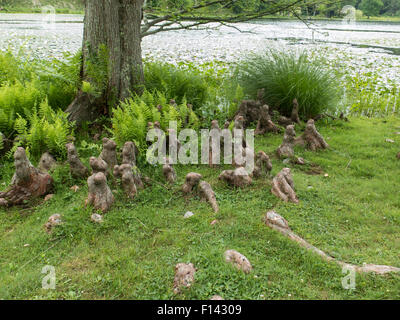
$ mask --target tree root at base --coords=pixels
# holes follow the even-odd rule
[[[292,231],[289,226],[287,221],[280,215],[273,211],[268,211],[264,219],[265,224],[269,227],[279,232],[290,239],[296,242],[301,246],[317,254],[322,257],[325,261],[332,262],[336,263],[342,267],[347,267],[352,269],[360,273],[375,273],[381,275],[389,273],[400,273],[400,268],[395,267],[391,266],[382,265],[366,264],[362,266],[358,266],[351,264],[346,263],[336,259],[330,256],[321,250],[315,247],[299,236]]]

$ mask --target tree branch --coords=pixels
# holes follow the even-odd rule
[[[155,34],[160,32],[178,30],[189,29],[211,23],[218,23],[222,24],[243,22],[257,19],[269,15],[288,10],[292,8],[304,4],[304,0],[290,0],[283,2],[280,0],[271,1],[270,5],[267,9],[257,12],[248,12],[241,14],[224,17],[220,18],[216,17],[200,15],[195,15],[199,10],[213,5],[220,4],[226,6],[230,6],[239,0],[215,0],[213,1],[208,1],[198,5],[172,13],[158,17],[155,17],[154,19],[143,24],[141,34],[142,38],[146,36]],[[191,21],[187,24],[183,24],[182,21]],[[316,3],[321,3],[321,0],[315,0]],[[313,4],[315,1],[309,1]],[[333,2],[334,0],[327,0]]]

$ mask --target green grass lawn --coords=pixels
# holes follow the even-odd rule
[[[69,176],[67,167],[61,167],[53,173],[56,183],[56,196],[48,202],[29,208],[0,209],[0,299],[208,299],[216,293],[227,299],[400,299],[400,275],[357,275],[355,291],[342,289],[342,269],[334,263],[329,263],[264,225],[262,219],[267,211],[273,209],[288,220],[293,231],[314,245],[342,261],[360,265],[364,263],[385,264],[400,267],[400,160],[395,159],[400,148],[400,119],[391,118],[351,118],[349,122],[320,122],[316,125],[331,147],[328,151],[313,153],[298,147],[295,153],[310,162],[305,166],[292,166],[296,189],[300,201],[299,205],[283,203],[270,193],[270,180],[265,178],[255,181],[251,187],[241,190],[228,187],[217,179],[223,168],[211,169],[206,166],[176,166],[179,180],[176,186],[165,188],[161,168],[147,169],[145,173],[156,181],[133,201],[127,201],[119,190],[116,194],[116,202],[102,225],[95,225],[90,220],[91,210],[83,207],[88,188],[85,181],[73,181]],[[214,187],[220,207],[219,214],[213,213],[209,205],[196,198],[184,198],[180,191],[185,175],[191,171],[199,172]],[[192,262],[198,270],[192,288],[177,295],[173,295],[174,266],[180,262]],[[247,275],[224,263],[223,254],[226,249],[236,249],[247,257],[255,269]],[[282,136],[267,135],[256,139],[256,151],[263,150],[272,155],[281,142]],[[46,264],[56,267],[56,290],[42,290],[42,269]],[[53,213],[61,213],[65,222],[50,236],[45,233],[43,225]],[[11,181],[12,163],[5,163],[0,169],[1,190]],[[285,166],[273,156],[274,175]],[[77,183],[82,187],[76,194],[68,188]],[[195,217],[183,219],[185,211],[194,211]],[[214,226],[209,223],[217,218],[220,222]],[[396,143],[385,142],[392,138]]]

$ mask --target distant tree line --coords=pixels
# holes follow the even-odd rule
[[[297,12],[304,16],[314,16],[339,17],[344,6],[350,5],[361,11],[367,16],[400,16],[400,0],[315,0],[311,6],[308,1],[304,0],[304,4],[300,3],[298,5]],[[205,9],[204,14],[217,14],[226,13],[239,14],[247,12],[259,12],[263,11],[270,6],[273,6],[281,0],[238,0],[236,1],[229,1],[227,5],[219,4]],[[84,0],[71,0],[67,1],[59,0],[0,0],[0,7],[35,7],[52,4],[57,8],[70,8],[83,9]],[[146,11],[162,10],[167,11],[187,8],[202,2],[202,0],[146,0]],[[283,12],[282,14],[290,14],[290,12]]]
[[[312,5],[299,5],[298,12],[306,16],[316,16],[337,17],[341,16],[341,11],[344,6],[350,5],[363,12],[367,16],[400,16],[400,0],[349,0],[327,1],[321,0]],[[220,4],[215,5],[215,7],[206,9],[209,12],[218,12],[219,9],[228,13],[231,12],[235,14],[252,11],[261,11],[275,2],[272,0],[238,0],[228,6],[223,6]],[[181,9],[186,8],[200,2],[200,0],[147,0],[147,10],[158,9],[166,10],[171,9]]]

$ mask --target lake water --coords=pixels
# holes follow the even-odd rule
[[[172,62],[181,61],[192,61],[200,63],[212,60],[234,62],[250,52],[259,52],[271,47],[280,47],[290,50],[302,49],[318,53],[328,58],[334,68],[341,67],[347,69],[351,73],[376,73],[383,83],[394,82],[400,84],[400,23],[381,23],[357,22],[353,25],[347,25],[339,21],[315,21],[310,27],[300,21],[288,21],[264,20],[250,23],[242,23],[234,25],[243,32],[225,26],[217,28],[214,24],[210,30],[174,31],[153,35],[143,39],[143,56],[149,59]],[[56,23],[50,25],[46,20],[46,16],[38,14],[0,14],[0,49],[5,51],[8,47],[15,51],[21,47],[33,57],[48,58],[61,56],[64,51],[75,52],[82,46],[83,16],[77,15],[56,15]]]

